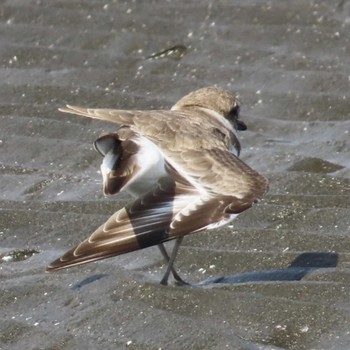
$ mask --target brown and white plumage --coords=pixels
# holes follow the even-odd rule
[[[95,148],[105,157],[101,166],[105,194],[114,194],[124,189],[138,197],[134,202],[118,211],[86,240],[49,265],[48,270],[51,271],[125,253],[158,244],[196,232],[221,226],[229,222],[240,213],[253,205],[267,191],[267,180],[239,159],[232,151],[240,152],[240,145],[234,130],[246,130],[245,124],[238,119],[239,107],[233,95],[221,89],[215,88],[204,88],[188,94],[175,104],[171,110],[131,111],[108,109],[90,109],[68,106],[60,111],[116,123],[121,126],[117,132],[103,136],[95,142]]]

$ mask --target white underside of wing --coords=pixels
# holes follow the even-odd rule
[[[136,197],[137,197],[145,193],[158,182],[159,179],[167,174],[165,167],[165,163],[164,156],[156,145],[145,137],[140,137],[140,150],[137,155],[137,160],[138,164],[141,169],[132,181],[130,181],[125,189],[127,192]]]
[[[106,182],[107,184],[109,172],[110,173],[111,172],[114,165],[117,161],[119,156],[111,150],[104,156],[102,163],[100,167],[104,185]]]
[[[166,175],[164,156],[153,142],[144,137],[140,136],[137,143],[138,143],[140,147],[139,152],[135,155],[138,168],[133,175],[134,175],[129,181],[121,190],[125,190],[134,197],[138,197],[149,191],[157,182],[160,178]],[[101,167],[101,171],[104,183],[108,180],[108,176],[118,160],[119,155],[110,150],[104,157]]]

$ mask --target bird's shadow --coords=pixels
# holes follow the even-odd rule
[[[329,252],[307,252],[301,254],[295,258],[291,264],[286,268],[266,270],[247,272],[217,277],[210,278],[195,284],[184,284],[183,287],[201,287],[214,286],[218,284],[233,284],[259,282],[295,281],[299,281],[308,274],[318,269],[336,267],[338,262],[338,254]],[[74,284],[71,288],[73,290],[79,290],[87,285],[109,276],[108,274],[95,274],[84,279],[78,283]]]
[[[95,274],[85,278],[81,281],[77,283],[76,283],[70,288],[73,290],[79,290],[87,285],[97,281],[101,279],[110,276],[107,274]]]
[[[336,267],[338,262],[338,254],[331,252],[307,252],[301,254],[295,258],[291,264],[286,268],[239,273],[239,274],[223,276],[207,279],[197,284],[197,286],[208,286],[218,284],[233,284],[255,282],[289,281],[299,281],[308,274],[318,269]]]

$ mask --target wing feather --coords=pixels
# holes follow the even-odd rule
[[[188,114],[177,111],[154,111],[150,112],[101,109],[86,109],[67,105],[62,111],[130,126],[133,131],[144,136],[153,142],[165,156],[167,171],[169,175],[159,180],[155,187],[128,206],[116,212],[86,240],[49,265],[48,270],[50,271],[118,255],[164,242],[179,236],[185,235],[228,222],[232,217],[248,208],[265,193],[268,187],[267,180],[230,152],[224,133],[221,139],[217,133],[213,133],[214,125],[208,120],[203,122],[203,115],[197,116],[195,112],[191,113],[191,124],[186,123]]]
[[[119,134],[124,130],[120,130],[116,133],[106,134],[97,139],[94,143],[95,149],[104,157],[101,166],[101,171],[103,179],[103,190],[105,195],[111,195],[119,192],[126,187],[129,183],[133,181],[138,174],[140,170],[138,163],[137,154],[139,151],[139,146],[133,137],[134,135],[129,136],[127,140],[121,138]],[[130,131],[128,128],[126,131]]]
[[[190,186],[181,184],[177,187],[175,181],[169,176],[159,180],[158,185],[152,190],[132,203],[132,204],[121,209],[109,218],[106,223],[102,225],[87,239],[66,253],[60,258],[51,263],[48,267],[48,271],[52,271],[109,257],[118,255],[161,243],[174,238],[174,236],[169,234],[169,228],[175,214],[188,204],[188,201],[195,200],[198,195],[197,191]]]
[[[249,197],[253,201],[261,197],[266,191],[268,187],[267,180],[230,152],[224,136],[220,137],[214,132],[215,126],[211,118],[206,118],[206,114],[191,110],[190,116],[188,112],[174,111],[128,111],[108,109],[90,109],[68,106],[61,111],[118,123],[126,122],[136,131],[148,138],[158,146],[172,166],[184,177],[192,177],[198,184],[215,193],[238,197]],[[187,122],[190,117],[191,123]]]

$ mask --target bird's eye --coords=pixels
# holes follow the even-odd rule
[[[230,119],[231,118],[233,123],[236,130],[238,130],[242,131],[247,129],[247,127],[244,122],[243,122],[239,120],[239,116],[240,108],[238,104],[237,104],[230,110],[229,115]]]
[[[236,105],[231,109],[229,113],[230,115],[230,116],[238,118],[240,109],[239,105],[238,104]]]

